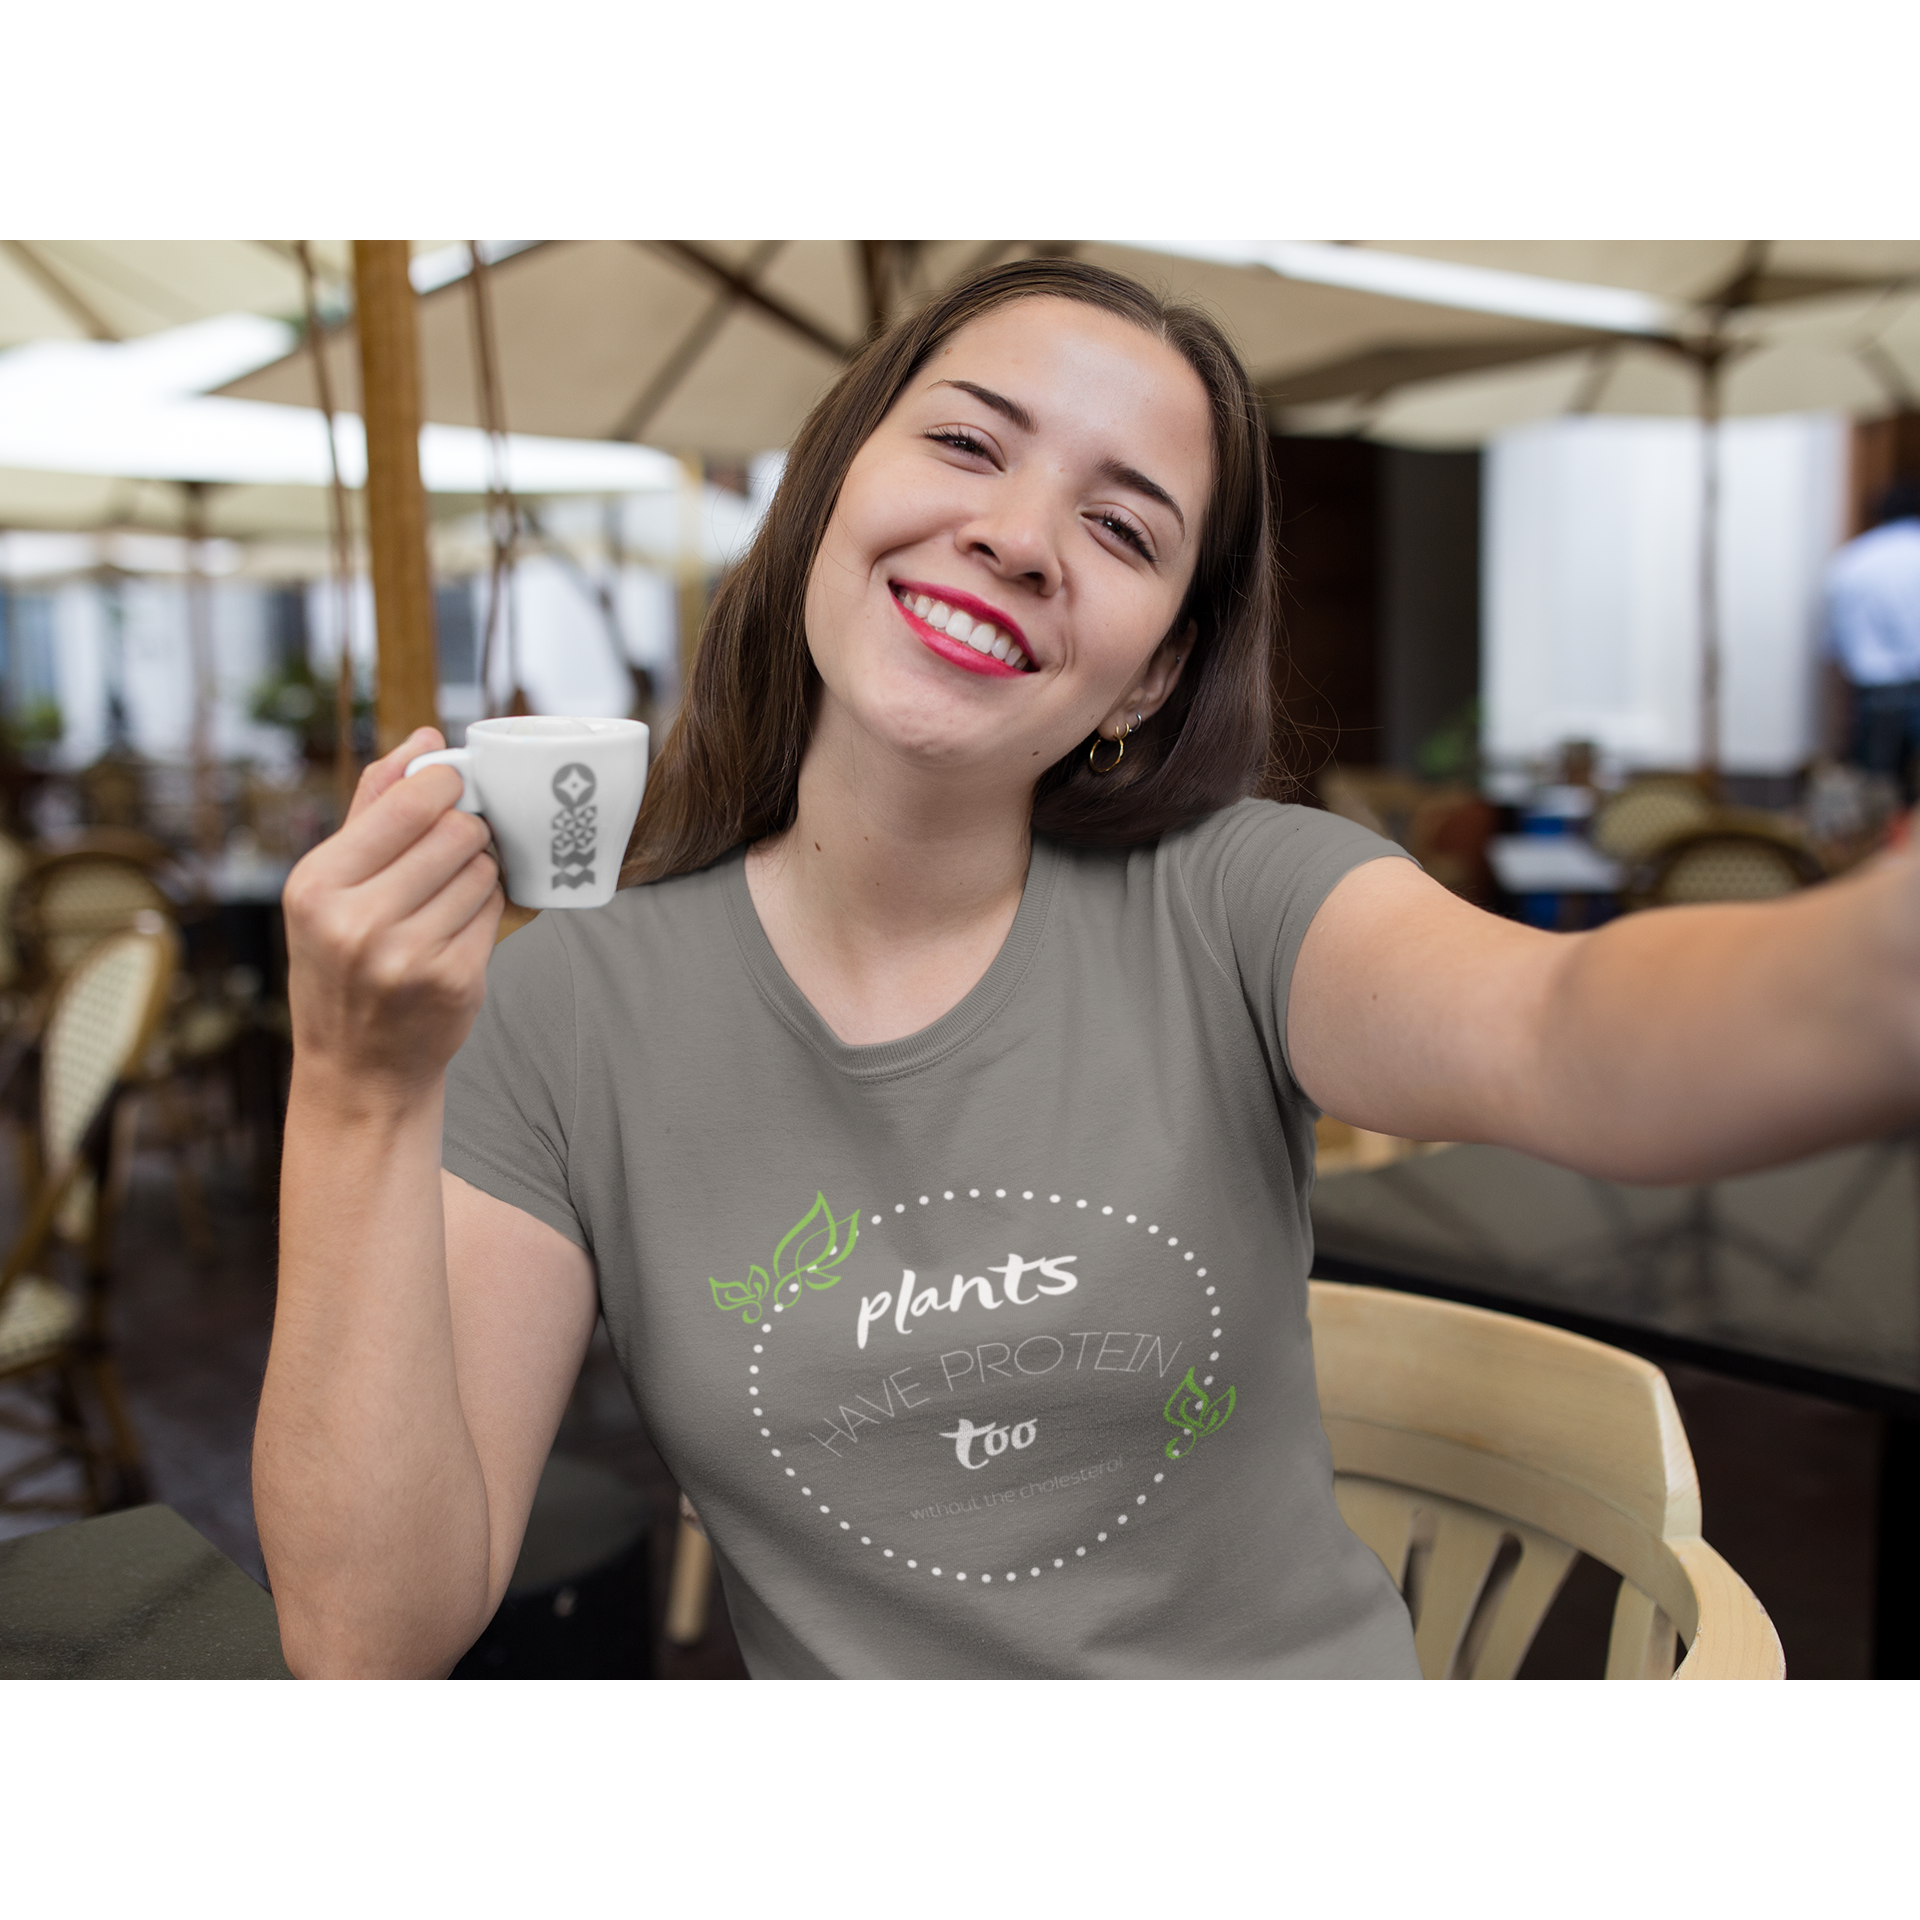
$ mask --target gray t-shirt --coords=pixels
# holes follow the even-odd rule
[[[699,873],[621,893],[602,911],[545,915],[496,949],[483,1014],[450,1071],[444,1162],[459,1177],[549,1223],[593,1255],[609,1334],[659,1451],[709,1528],[739,1644],[755,1676],[1418,1675],[1407,1612],[1379,1560],[1341,1522],[1317,1402],[1306,1305],[1314,1110],[1293,1079],[1284,1041],[1290,973],[1313,914],[1345,872],[1398,849],[1332,815],[1251,800],[1132,852],[1082,852],[1039,841],[1009,938],[972,992],[924,1032],[876,1046],[841,1043],[784,973],[752,908],[740,852]]]

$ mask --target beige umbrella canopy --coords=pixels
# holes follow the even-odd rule
[[[183,524],[182,492],[177,482],[0,467],[0,528],[39,531],[78,532],[121,530],[177,535]],[[209,537],[239,541],[324,542],[329,534],[326,495],[319,486],[210,486],[206,492],[205,530]],[[435,515],[448,518],[478,510],[478,497],[437,495],[431,499]],[[324,556],[316,543],[317,566],[324,571]]]
[[[1517,365],[1440,379],[1414,374],[1349,390],[1288,414],[1287,424],[1304,431],[1355,431],[1405,445],[1470,446],[1529,421],[1569,414],[1698,416],[1703,410],[1702,349],[1719,352],[1715,413],[1747,415],[1832,409],[1867,418],[1920,405],[1920,242],[1575,242],[1409,243],[1402,251],[1503,270],[1604,280],[1659,296],[1673,306],[1672,339],[1604,339]]]
[[[299,265],[290,243],[246,240],[176,241],[0,241],[0,349],[39,339],[125,340],[236,310],[292,318],[302,311],[303,295]],[[336,281],[348,273],[348,244],[314,243],[317,269]]]
[[[1600,276],[1669,301],[1673,325],[1661,339],[1610,339],[1512,367],[1460,377],[1383,382],[1292,413],[1288,423],[1300,431],[1361,431],[1374,438],[1414,446],[1472,446],[1533,420],[1597,413],[1698,417],[1705,427],[1700,565],[1701,764],[1715,771],[1720,749],[1719,422],[1725,415],[1833,410],[1874,418],[1920,407],[1920,241],[1422,243],[1405,250],[1480,267],[1543,274]]]
[[[1276,404],[1347,392],[1387,370],[1428,375],[1575,350],[1614,336],[1599,329],[1286,276],[1268,267],[1102,243],[779,241],[691,242],[540,242],[490,267],[506,421],[518,431],[645,441],[726,461],[787,444],[812,403],[875,327],[981,266],[1031,253],[1069,253],[1207,303],[1229,327],[1266,395]],[[423,417],[472,426],[481,421],[470,306],[463,287],[448,283],[419,301]],[[301,406],[313,403],[312,366],[302,352],[232,383],[223,393]],[[350,336],[342,328],[328,342],[336,391],[352,398],[357,380]]]

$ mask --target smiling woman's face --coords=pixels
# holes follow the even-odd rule
[[[1192,577],[1211,480],[1211,423],[1205,387],[1179,352],[1125,319],[1076,301],[1038,296],[999,307],[962,328],[914,377],[850,466],[809,578],[805,627],[825,692],[817,740],[847,726],[928,767],[1032,780],[1096,728],[1110,733],[1166,698],[1187,648],[1171,631]]]

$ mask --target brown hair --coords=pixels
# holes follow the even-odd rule
[[[1132,321],[1179,351],[1204,383],[1213,422],[1213,482],[1192,583],[1174,630],[1196,623],[1196,645],[1171,698],[1128,742],[1122,765],[1105,776],[1090,771],[1084,742],[1038,779],[1032,821],[1035,833],[1086,846],[1124,846],[1148,842],[1269,785],[1270,661],[1279,622],[1272,493],[1262,410],[1240,361],[1217,324],[1199,308],[1162,299],[1130,279],[1084,263],[1048,257],[1003,265],[955,286],[864,349],[813,410],[797,436],[778,490],[747,556],[720,586],[705,624],[680,712],[652,771],[622,873],[626,885],[698,870],[740,845],[787,829],[796,817],[798,783],[817,680],[803,627],[807,580],[851,462],[919,368],[970,320],[1017,299],[1047,296],[1076,300]]]

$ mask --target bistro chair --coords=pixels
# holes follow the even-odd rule
[[[1512,1679],[1578,1555],[1584,1552],[1621,1575],[1605,1678],[1784,1678],[1784,1657],[1769,1617],[1736,1573],[1702,1538],[1699,1484],[1671,1390],[1657,1367],[1614,1348],[1524,1319],[1395,1292],[1314,1280],[1308,1298],[1323,1423],[1332,1449],[1336,1498],[1349,1525],[1380,1557],[1410,1605],[1421,1672],[1428,1678]],[[1676,1675],[1676,1635],[1687,1649]]]
[[[1714,817],[1714,804],[1698,780],[1688,775],[1651,775],[1637,778],[1599,805],[1593,816],[1588,837],[1599,851],[1627,866],[1642,862],[1671,838],[1706,825]]]
[[[10,904],[11,929],[26,985],[38,989],[55,986],[96,942],[133,924],[137,915],[149,911],[175,918],[175,905],[162,881],[169,873],[173,858],[163,846],[142,833],[103,828],[58,851],[41,855],[16,884]]]
[[[26,1209],[27,1219],[0,1269],[0,1384],[47,1387],[51,1414],[43,1419],[0,1406],[0,1425],[42,1441],[42,1450],[0,1472],[0,1508],[35,1511],[102,1510],[144,1498],[143,1473],[108,1340],[106,1317],[117,1167],[113,1147],[118,1096],[157,1030],[177,961],[177,940],[170,925],[157,917],[99,942],[67,976],[51,1005],[42,1044],[39,1111],[42,1178]],[[16,1491],[67,1458],[79,1460],[86,1478],[85,1500],[22,1497]],[[80,1250],[84,1284],[78,1294],[40,1271],[46,1255],[62,1240]],[[89,1383],[107,1422],[104,1440],[93,1433],[77,1389]]]
[[[1805,843],[1785,831],[1762,822],[1721,818],[1668,838],[1630,876],[1624,898],[1629,908],[1773,899],[1790,894],[1826,878],[1824,865]]]

